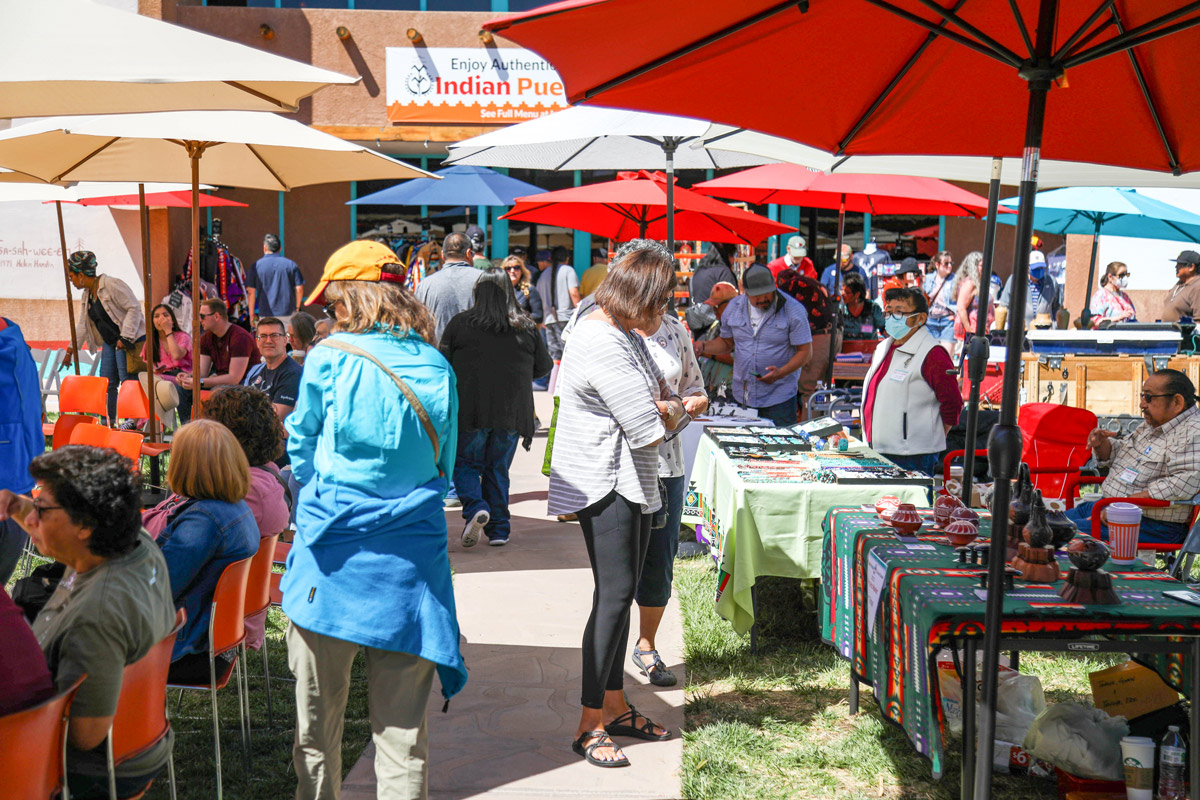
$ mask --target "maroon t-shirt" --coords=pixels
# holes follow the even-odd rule
[[[253,337],[248,331],[235,324],[231,324],[224,336],[218,338],[210,332],[205,332],[201,338],[201,353],[208,356],[213,360],[209,374],[214,376],[228,374],[230,363],[233,358],[244,357],[250,358],[246,370],[260,362],[261,357]]]
[[[31,628],[20,609],[4,590],[0,588],[0,651],[3,655],[0,659],[0,715],[6,715],[38,704],[54,695],[55,688],[44,654]]]

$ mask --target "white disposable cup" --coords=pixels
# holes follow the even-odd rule
[[[1120,565],[1132,565],[1136,559],[1138,537],[1142,515],[1142,511],[1140,507],[1130,503],[1113,503],[1106,508],[1111,562]]]
[[[1125,737],[1120,740],[1127,800],[1153,800],[1153,785],[1155,750],[1154,741],[1148,737]]]

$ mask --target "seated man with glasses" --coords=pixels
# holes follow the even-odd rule
[[[287,334],[283,321],[273,317],[264,317],[258,320],[256,339],[263,361],[250,368],[243,382],[245,386],[261,390],[267,394],[281,422],[293,411],[297,399],[303,368],[286,353]],[[286,452],[275,463],[281,468],[289,463]]]
[[[1098,428],[1090,433],[1088,443],[1099,465],[1109,467],[1109,474],[1101,485],[1100,497],[1150,498],[1174,502],[1168,508],[1143,508],[1139,538],[1141,542],[1182,543],[1188,528],[1192,507],[1184,504],[1200,492],[1200,416],[1196,406],[1195,387],[1183,372],[1163,368],[1153,373],[1143,384],[1140,406],[1145,422],[1126,438],[1118,438],[1116,433]],[[1097,535],[1089,529],[1093,502],[1084,502],[1065,512],[1082,532]],[[1107,526],[1103,524],[1100,538],[1107,538]]]
[[[201,301],[199,315],[203,334],[200,338],[199,357],[194,373],[180,373],[178,377],[179,385],[185,389],[191,389],[196,379],[200,388],[209,389],[221,386],[241,384],[249,368],[259,363],[261,358],[253,336],[243,328],[228,321],[228,308],[222,300],[212,298]]]

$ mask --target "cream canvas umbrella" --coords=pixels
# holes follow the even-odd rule
[[[295,111],[301,99],[330,84],[352,84],[359,80],[213,36],[87,0],[0,0],[0,27],[8,33],[0,53],[0,118],[77,114],[224,109]]]
[[[192,254],[199,254],[199,189],[202,166],[205,180],[215,184],[283,192],[299,186],[333,182],[430,177],[430,173],[276,115],[259,112],[233,111],[201,112],[197,111],[53,118],[31,121],[0,133],[0,165],[49,181],[114,181],[135,178],[147,181],[176,182],[190,180],[192,192]],[[199,269],[192,269],[193,330],[199,333]],[[198,417],[202,400],[196,383],[194,413]]]

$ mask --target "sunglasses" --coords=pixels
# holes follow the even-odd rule
[[[522,272],[522,268],[518,266],[510,266],[505,268],[505,272],[518,272],[518,273]]]
[[[1176,393],[1151,394],[1144,392],[1140,394],[1140,396],[1142,401],[1149,403],[1155,398],[1170,397],[1174,397]]]
[[[198,314],[199,318],[199,319],[203,320],[216,315],[213,313],[209,313],[207,314],[202,312]]]

